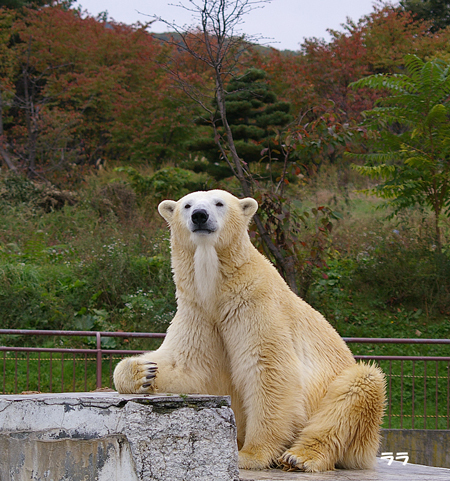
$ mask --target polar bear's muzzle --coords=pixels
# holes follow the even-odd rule
[[[210,234],[215,232],[216,228],[215,223],[211,222],[210,217],[208,213],[205,209],[196,209],[191,213],[192,231],[195,233],[206,234]]]

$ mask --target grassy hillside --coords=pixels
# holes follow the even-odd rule
[[[2,177],[0,184],[0,307],[4,328],[150,331],[164,331],[176,308],[170,268],[170,257],[167,228],[156,212],[157,198],[136,193],[125,174],[109,171],[90,177],[76,193],[59,193],[59,203],[43,188],[19,177]],[[329,168],[305,185],[296,187],[291,194],[306,205],[331,205],[343,218],[336,222],[326,251],[328,268],[314,270],[305,299],[325,315],[343,337],[450,337],[450,261],[448,249],[437,252],[430,237],[425,213],[410,211],[402,219],[386,220],[387,212],[379,209],[379,201],[357,193],[355,189],[364,187],[354,173],[345,174]],[[449,225],[447,221],[442,227],[448,233]],[[72,200],[63,205],[64,195]]]

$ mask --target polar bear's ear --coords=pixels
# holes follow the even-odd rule
[[[258,204],[256,200],[252,198],[244,198],[239,201],[244,215],[249,221],[256,212],[258,208]]]
[[[176,205],[176,202],[172,200],[165,200],[160,203],[158,207],[158,211],[163,218],[168,222],[170,223],[174,213]]]

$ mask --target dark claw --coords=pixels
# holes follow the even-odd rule
[[[156,363],[152,362],[147,362],[144,364],[148,365],[152,365],[156,366]]]
[[[142,385],[143,388],[147,388],[151,386],[151,383],[147,383]]]
[[[146,376],[146,378],[147,380],[152,379],[156,378],[155,377],[155,374],[150,374]]]

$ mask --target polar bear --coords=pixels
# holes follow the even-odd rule
[[[236,419],[240,468],[262,469],[279,464],[288,469],[313,472],[331,470],[337,467],[360,469],[372,467],[379,444],[379,431],[385,404],[385,383],[383,373],[375,366],[356,362],[345,343],[324,317],[291,291],[274,267],[252,244],[247,231],[248,225],[258,206],[253,198],[239,199],[222,189],[188,194],[178,201],[164,200],[157,209],[170,226],[172,263],[177,299],[177,312],[168,329],[166,338],[158,350],[122,360],[114,371],[114,384],[120,393],[151,393],[156,391],[175,393],[200,393],[230,396]]]

